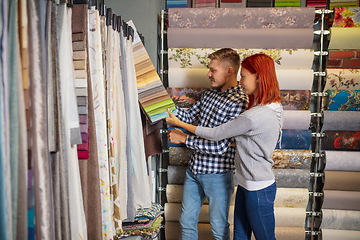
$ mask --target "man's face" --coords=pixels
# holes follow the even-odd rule
[[[228,68],[223,65],[227,65],[226,64],[216,59],[214,59],[210,61],[208,74],[206,75],[209,77],[212,89],[217,89],[221,91],[223,87],[227,84],[229,74],[228,72]]]

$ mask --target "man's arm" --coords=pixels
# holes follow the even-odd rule
[[[202,102],[198,101],[196,103],[191,106],[188,110],[183,109],[176,106],[177,114],[177,118],[182,121],[186,123],[192,124],[199,116],[200,112],[200,107],[201,103]]]

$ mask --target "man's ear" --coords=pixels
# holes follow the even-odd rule
[[[232,67],[228,67],[228,75],[230,76],[234,73],[234,69]]]

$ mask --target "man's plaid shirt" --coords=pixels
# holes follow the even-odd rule
[[[241,87],[238,85],[225,90],[222,94],[220,91],[211,89],[207,91],[202,95],[201,100],[197,101],[192,107],[187,110],[179,108],[177,108],[177,116],[180,120],[190,124],[199,119],[199,126],[214,128],[235,118],[247,108],[248,104],[248,98],[243,91]],[[189,162],[190,170],[195,174],[210,174],[227,172],[234,169],[235,148],[231,146],[234,139],[226,139],[219,141],[213,141],[204,139],[197,136],[192,136],[188,135],[186,142],[186,146],[194,150]]]

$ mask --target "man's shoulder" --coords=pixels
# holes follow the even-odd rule
[[[227,94],[227,97],[236,104],[236,103],[239,104],[242,102],[248,102],[248,97],[244,92],[240,86],[235,87],[230,89],[229,90]]]

